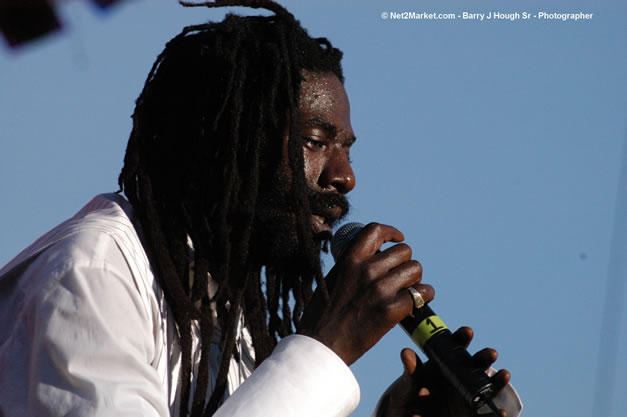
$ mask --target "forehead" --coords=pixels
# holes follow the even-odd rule
[[[350,124],[350,107],[348,98],[345,90],[339,79],[333,73],[315,73],[305,72],[301,86],[299,102],[299,109],[305,123],[310,119],[317,118],[322,119],[334,125],[339,129],[347,130],[352,130]]]

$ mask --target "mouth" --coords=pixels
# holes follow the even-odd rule
[[[326,239],[332,237],[332,227],[335,222],[343,215],[343,211],[340,207],[336,206],[330,206],[319,212],[312,214],[312,229],[314,236],[319,237]]]

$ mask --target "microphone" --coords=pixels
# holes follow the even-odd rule
[[[476,366],[471,356],[466,349],[455,342],[452,334],[448,328],[427,304],[419,308],[414,307],[412,313],[400,322],[401,326],[409,336],[425,354],[431,360],[438,366],[446,380],[450,382],[472,408],[477,411],[486,405],[497,417],[502,415],[492,400],[495,394],[495,387],[484,370]],[[336,262],[346,249],[350,243],[365,225],[360,223],[347,223],[340,227],[335,234],[331,242],[331,253]]]

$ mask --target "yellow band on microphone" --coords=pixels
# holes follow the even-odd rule
[[[449,328],[444,323],[437,315],[433,315],[426,318],[420,322],[413,332],[411,336],[414,341],[422,348],[427,341],[433,336]]]

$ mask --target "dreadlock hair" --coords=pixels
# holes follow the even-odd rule
[[[324,291],[320,262],[320,246],[315,244],[310,228],[311,210],[307,200],[298,101],[303,72],[333,73],[343,82],[340,60],[343,54],[324,38],[311,38],[297,20],[283,7],[271,1],[241,0],[194,4],[181,2],[185,6],[245,6],[270,10],[271,16],[239,16],[230,14],[221,22],[189,26],[169,42],[152,67],[133,113],[133,126],[118,183],[133,206],[139,220],[147,252],[178,327],[182,352],[180,416],[210,416],[216,411],[224,395],[230,360],[234,353],[236,325],[242,313],[252,337],[257,365],[270,355],[279,338],[291,334],[312,294],[314,281]],[[297,271],[266,266],[264,286],[260,265],[254,265],[251,258],[251,238],[260,186],[279,166],[283,150],[283,134],[289,128],[288,161],[293,176],[290,192],[296,209],[297,233],[304,255],[303,266]],[[211,340],[218,325],[220,332],[220,365],[211,396],[205,408],[209,379],[209,361]],[[195,389],[190,408],[192,361],[192,335],[194,323],[199,326],[201,356]],[[207,289],[209,272],[219,288],[211,297]],[[191,256],[189,238],[194,249]]]

